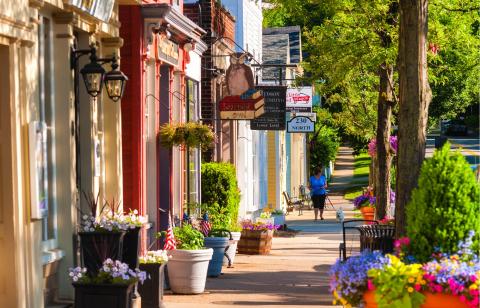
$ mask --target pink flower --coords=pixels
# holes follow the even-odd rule
[[[435,291],[438,293],[442,293],[443,289],[441,285],[436,285],[435,287]]]
[[[477,277],[475,275],[471,275],[470,278],[471,282],[475,283],[477,281]]]
[[[367,286],[368,290],[374,290],[375,288],[375,287],[372,281],[369,279],[367,282]]]
[[[460,301],[465,302],[466,302],[466,297],[463,295],[462,295],[459,297]]]
[[[421,285],[419,284],[415,284],[414,287],[414,288],[418,293],[421,289]]]

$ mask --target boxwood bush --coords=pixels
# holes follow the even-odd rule
[[[207,211],[212,224],[212,228],[217,229],[229,229],[237,223],[240,199],[240,195],[237,183],[236,172],[234,165],[227,163],[203,163],[201,176],[202,178],[202,212]]]
[[[470,230],[476,231],[472,247],[476,252],[479,247],[479,240],[478,231],[480,227],[480,205],[479,201],[480,197],[479,185],[475,178],[474,174],[465,158],[458,152],[450,153],[450,144],[446,143],[442,148],[437,150],[432,158],[425,161],[422,166],[419,178],[418,188],[413,190],[411,200],[406,208],[407,236],[411,239],[412,245],[411,249],[414,257],[421,261],[427,261],[433,252],[439,249],[446,253],[456,253],[459,249],[458,242],[466,238]]]

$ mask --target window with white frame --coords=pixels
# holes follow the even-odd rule
[[[47,210],[42,220],[42,240],[49,249],[54,248],[56,236],[56,218],[55,181],[55,160],[54,141],[55,137],[54,124],[53,74],[54,73],[53,64],[53,51],[52,47],[53,41],[52,24],[51,19],[40,15],[38,29],[38,91],[39,95],[38,104],[38,120],[46,125],[46,154],[47,170],[46,174],[47,186],[46,192],[47,196],[42,196],[47,204]]]
[[[187,184],[186,191],[186,198],[187,203],[200,203],[200,195],[199,191],[200,187],[200,150],[197,148],[189,148],[186,157],[186,180]],[[199,96],[199,83],[191,79],[187,79],[186,84],[187,82],[186,104],[187,108],[186,113],[186,120],[194,122],[199,120],[199,102],[198,104]]]

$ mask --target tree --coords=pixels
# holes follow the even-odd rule
[[[416,187],[421,167],[425,154],[425,145],[428,114],[428,108],[431,98],[431,92],[428,81],[427,66],[427,31],[428,0],[400,0],[400,19],[398,60],[399,80],[399,104],[398,135],[398,149],[397,154],[398,164],[396,184],[396,205],[395,209],[396,237],[404,236],[406,231],[405,220],[405,208],[410,199],[412,190]]]

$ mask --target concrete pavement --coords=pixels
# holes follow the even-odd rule
[[[324,213],[325,220],[314,222],[313,210],[304,210],[300,217],[297,210],[286,217],[289,228],[301,231],[295,238],[274,238],[271,254],[267,256],[236,255],[234,268],[224,268],[221,276],[217,278],[207,278],[206,293],[198,295],[180,295],[166,294],[164,298],[167,308],[186,307],[202,308],[207,307],[308,307],[331,307],[333,299],[328,290],[329,280],[328,271],[338,256],[338,247],[341,240],[341,231],[340,224],[335,221],[336,212],[330,205]],[[339,154],[338,161],[330,189],[335,192],[329,195],[335,209],[342,207],[346,218],[353,218],[352,204],[348,201],[344,200],[340,191],[349,183],[349,179],[353,176],[353,157],[350,149],[342,148]]]

